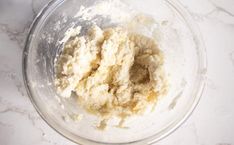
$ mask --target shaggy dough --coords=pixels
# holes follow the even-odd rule
[[[117,116],[123,119],[131,115],[143,113],[147,106],[156,103],[158,97],[164,93],[166,88],[164,73],[162,68],[163,62],[163,57],[162,53],[158,48],[154,40],[142,35],[133,33],[129,33],[121,27],[108,28],[103,30],[96,26],[92,26],[88,31],[87,35],[83,36],[73,36],[65,43],[64,48],[56,63],[56,77],[55,84],[60,95],[64,97],[69,97],[73,95],[77,96],[78,103],[89,112],[98,115],[102,117],[101,125],[103,126],[110,117]]]

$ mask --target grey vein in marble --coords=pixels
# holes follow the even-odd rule
[[[29,21],[23,29],[19,31],[13,30],[6,24],[0,24],[0,31],[7,34],[9,36],[10,40],[15,41],[19,46],[19,48],[23,49],[26,36],[27,36],[28,30],[31,23],[31,21]]]
[[[205,19],[210,20],[214,20],[227,25],[231,27],[234,27],[234,15],[233,13],[218,5],[213,1],[211,0],[207,0],[213,7],[213,9],[206,13],[204,13],[204,14],[191,11],[190,12],[196,21],[201,22],[205,20]],[[224,19],[228,19],[230,20],[227,22],[224,20],[223,21],[224,17],[222,16],[218,16],[218,14],[226,14],[226,16],[227,18]]]
[[[5,77],[11,79],[14,83],[16,87],[18,92],[23,96],[27,96],[24,94],[26,94],[25,89],[23,84],[23,80],[20,80],[16,73],[15,74],[14,70],[8,68],[7,70],[1,70],[0,72],[0,76]],[[5,66],[6,68],[8,67],[6,66]]]
[[[231,62],[234,68],[234,51],[230,53],[229,56]]]
[[[234,17],[234,14],[230,12],[224,8],[216,4],[214,1],[210,0],[208,1],[214,6],[217,11],[223,12],[232,17]]]

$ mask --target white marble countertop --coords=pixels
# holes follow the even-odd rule
[[[203,94],[202,99],[190,118],[178,129],[173,133],[156,144],[161,145],[170,145],[174,144],[179,145],[234,145],[234,0],[179,0],[193,16],[199,26],[205,42],[207,50],[208,66],[207,75],[208,79],[207,86]],[[0,0],[0,145],[75,145],[73,143],[56,132],[47,125],[40,117],[35,110],[26,94],[22,79],[21,66],[22,52],[25,39],[30,25],[33,19],[40,9],[48,0]]]

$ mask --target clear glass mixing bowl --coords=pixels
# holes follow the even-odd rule
[[[95,125],[99,122],[95,116],[85,113],[72,98],[68,99],[63,99],[57,95],[53,84],[54,76],[54,59],[61,49],[61,45],[58,45],[58,41],[62,39],[66,30],[73,25],[84,25],[74,17],[79,10],[81,5],[87,7],[95,4],[96,0],[55,0],[47,4],[34,20],[29,33],[23,55],[23,71],[25,82],[29,97],[40,115],[51,127],[69,139],[77,143],[82,144],[94,145],[101,144],[151,144],[161,139],[172,132],[186,120],[193,110],[198,102],[203,90],[205,82],[206,64],[205,49],[203,45],[201,37],[193,21],[188,13],[176,2],[172,0],[123,0],[123,2],[142,13],[152,16],[156,20],[158,25],[157,40],[160,47],[164,53],[165,57],[165,68],[168,76],[169,84],[169,91],[167,95],[160,99],[156,106],[154,111],[143,116],[135,117],[126,122],[127,129],[112,127],[105,131],[96,130]],[[78,122],[70,117],[80,113],[84,114],[83,119]],[[100,25],[104,21],[100,21]]]

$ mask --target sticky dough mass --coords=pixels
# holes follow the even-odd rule
[[[134,33],[129,33],[121,27],[116,27],[104,29],[103,30],[97,26],[92,26],[84,36],[78,35],[72,37],[65,43],[64,48],[56,63],[56,75],[55,84],[60,95],[64,97],[76,96],[79,104],[88,111],[92,113],[106,117],[118,116],[122,117],[142,113],[149,104],[154,104],[159,96],[165,91],[165,84],[164,73],[162,68],[163,62],[163,57],[162,53],[158,48],[154,40],[142,35]]]

